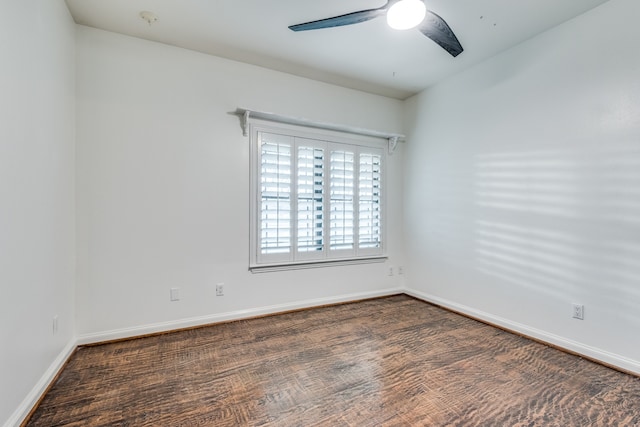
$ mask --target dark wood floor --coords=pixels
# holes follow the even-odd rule
[[[225,324],[157,336],[78,349],[27,425],[31,426],[446,426],[640,426],[640,378],[632,377],[405,296],[392,297]]]

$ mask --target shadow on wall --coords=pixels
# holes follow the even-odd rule
[[[579,151],[566,149],[511,153],[507,152],[477,155],[475,169],[475,201],[478,214],[475,226],[475,260],[478,271],[557,298],[570,299],[576,295],[606,300],[621,310],[619,315],[640,318],[636,308],[640,305],[640,147],[592,147]]]

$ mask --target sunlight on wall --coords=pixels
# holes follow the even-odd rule
[[[478,156],[476,167],[476,193],[478,205],[494,208],[570,217],[574,217],[578,215],[580,201],[578,192],[579,166],[577,161],[566,153],[564,160],[557,152],[541,151],[540,152],[484,154]]]
[[[479,271],[525,288],[554,297],[569,299],[578,291],[587,297],[607,299],[615,307],[623,307],[627,317],[640,318],[637,308],[640,304],[640,147],[619,146],[592,146],[580,151],[566,149],[482,154],[476,157],[475,203],[479,214],[475,224],[475,263]]]
[[[563,233],[556,233],[545,230],[521,227],[486,221],[477,221],[476,238],[477,269],[489,275],[496,276],[527,288],[533,288],[558,297],[566,296],[571,287],[566,285],[578,286],[584,275],[581,270],[583,263],[575,246],[580,243],[574,238]]]

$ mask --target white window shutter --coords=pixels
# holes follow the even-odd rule
[[[381,252],[382,246],[382,163],[382,153],[361,152],[359,156],[358,179],[358,250],[359,254],[366,252],[376,253]]]
[[[260,210],[259,231],[260,235],[258,259],[262,260],[279,261],[292,259],[292,219],[291,215],[292,195],[292,157],[293,145],[290,137],[265,133],[260,133]]]
[[[325,250],[325,162],[326,144],[305,140],[296,139],[297,144],[297,170],[296,174],[297,182],[297,213],[297,248],[296,259],[322,258]]]
[[[251,254],[250,265],[253,271],[327,262],[358,262],[362,260],[382,259],[385,255],[384,168],[386,153],[379,143],[327,136],[268,127],[264,126],[252,127],[252,150],[251,155],[252,173]]]
[[[330,215],[329,219],[330,239],[330,256],[334,256],[341,252],[354,252],[355,247],[354,236],[355,214],[354,216],[355,187],[355,152],[352,150],[332,148],[329,159],[330,177],[329,189],[330,203]]]

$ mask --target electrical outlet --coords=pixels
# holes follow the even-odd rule
[[[394,274],[394,267],[392,266],[388,268],[388,276],[393,276]]]
[[[170,300],[173,301],[179,301],[180,299],[179,292],[179,288],[171,288],[170,291]]]
[[[578,304],[574,304],[572,305],[573,309],[573,313],[572,317],[580,320],[584,320],[584,305]]]
[[[56,315],[53,317],[52,326],[52,331],[53,335],[56,335],[58,331],[58,315]]]
[[[216,286],[216,296],[224,296],[224,283],[218,283]]]
[[[404,273],[404,271],[403,266],[399,266],[398,269],[398,275],[403,275]]]

